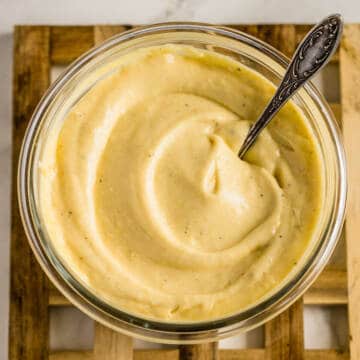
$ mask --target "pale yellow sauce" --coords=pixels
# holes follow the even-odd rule
[[[160,320],[181,321],[206,320],[232,314],[254,304],[279,286],[301,258],[309,245],[318,219],[322,192],[322,174],[317,147],[301,113],[293,103],[288,103],[263,133],[242,162],[236,155],[252,121],[256,120],[274,90],[273,86],[259,75],[236,62],[213,53],[180,46],[165,46],[139,51],[128,56],[119,70],[98,83],[68,113],[58,134],[45,146],[40,167],[40,198],[43,217],[54,248],[71,272],[95,294],[118,308],[135,314]]]

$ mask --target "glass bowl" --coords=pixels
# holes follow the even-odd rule
[[[346,194],[346,174],[344,153],[335,119],[326,102],[313,86],[308,84],[296,94],[294,100],[303,112],[318,144],[324,171],[324,188],[325,194],[318,227],[311,245],[300,264],[276,291],[253,306],[228,317],[210,321],[185,323],[161,322],[138,317],[111,306],[93,294],[76,280],[61,261],[51,243],[39,211],[38,184],[37,174],[39,159],[44,144],[54,128],[60,124],[71,107],[94,85],[117,68],[117,59],[123,55],[136,49],[163,44],[184,44],[225,54],[233,58],[259,73],[276,85],[283,75],[288,62],[287,58],[270,46],[248,35],[225,27],[191,23],[169,23],[149,26],[132,30],[116,36],[88,52],[70,65],[45,94],[34,113],[29,125],[24,139],[19,162],[18,179],[18,194],[22,219],[30,244],[37,259],[53,283],[74,305],[99,322],[121,332],[150,341],[168,343],[194,343],[217,340],[257,326],[270,319],[289,306],[304,293],[324,267],[330,256],[340,235],[344,218]]]

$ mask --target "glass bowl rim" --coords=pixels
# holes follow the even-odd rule
[[[248,330],[261,324],[275,316],[289,306],[300,297],[316,278],[324,267],[336,245],[344,221],[347,189],[345,156],[340,133],[333,115],[324,98],[310,82],[304,87],[311,98],[321,110],[335,149],[337,170],[339,174],[338,189],[337,187],[338,201],[334,211],[336,215],[330,235],[319,240],[314,253],[297,273],[270,296],[243,311],[218,319],[198,322],[178,323],[145,319],[119,310],[115,316],[110,305],[102,301],[98,302],[95,295],[90,293],[90,299],[85,294],[89,291],[80,292],[68,283],[54,264],[42,242],[38,237],[29,201],[31,194],[30,186],[31,180],[30,167],[33,148],[46,110],[51,107],[53,98],[61,91],[63,86],[87,63],[103,52],[132,39],[162,32],[188,31],[218,35],[242,42],[257,50],[278,63],[281,67],[286,67],[289,61],[283,54],[263,41],[237,30],[218,25],[189,22],[175,22],[173,23],[162,23],[139,27],[114,36],[100,45],[91,49],[69,65],[66,69],[44,94],[34,112],[27,127],[21,148],[18,166],[17,186],[20,214],[31,248],[42,268],[58,289],[75,305],[94,319],[112,328],[140,338],[157,342],[190,343],[200,342],[209,340],[209,336],[205,338],[191,339],[184,338],[179,341],[177,336],[183,334],[190,335],[194,334],[207,333],[212,339],[224,337],[242,329]],[[208,334],[215,330],[221,333]],[[141,328],[142,334],[137,333]]]

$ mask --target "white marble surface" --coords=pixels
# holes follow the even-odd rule
[[[326,14],[333,12],[341,12],[347,22],[360,22],[360,0],[197,0],[130,0],[106,0],[89,2],[88,0],[0,0],[0,360],[7,359],[9,276],[10,172],[11,140],[11,101],[12,29],[14,24],[56,24],[131,23],[139,24],[144,23],[180,20],[226,23],[303,23],[314,22]],[[310,348],[342,347],[346,342],[347,334],[346,309],[339,307],[321,309],[317,307],[306,307],[305,312],[305,347]],[[92,321],[75,309],[58,309],[51,314],[51,348],[90,348],[93,334]],[[220,344],[225,347],[257,347],[263,345],[263,330],[259,329],[251,333],[226,340]],[[319,84],[325,85],[324,89],[334,101],[338,98],[338,93],[327,86],[338,78],[330,81],[318,80]],[[136,346],[148,346],[137,341]]]

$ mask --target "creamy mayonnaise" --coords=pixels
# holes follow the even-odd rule
[[[291,102],[286,105],[262,134],[243,161],[236,156],[251,123],[256,120],[274,91],[273,86],[261,76],[227,57],[179,45],[142,49],[128,55],[119,70],[97,83],[67,114],[58,133],[48,140],[41,159],[39,189],[42,216],[53,246],[68,269],[95,294],[120,309],[142,316],[163,320],[190,321],[211,319],[235,313],[253,304],[276,289],[300,260],[309,245],[318,219],[322,193],[322,175],[318,151],[313,138],[299,109]]]

